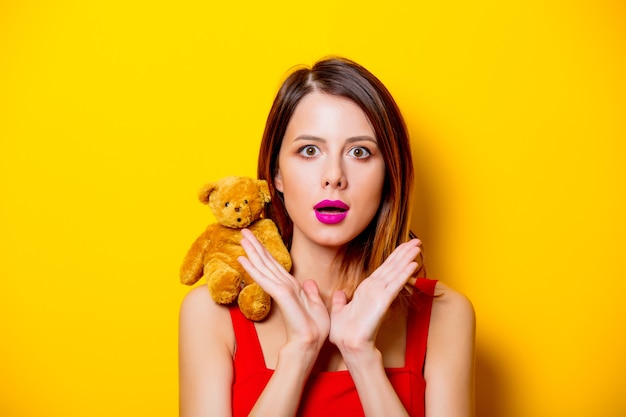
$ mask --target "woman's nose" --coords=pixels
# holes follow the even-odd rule
[[[331,162],[329,161],[322,179],[322,184],[324,188],[330,187],[335,188],[345,188],[347,184],[347,180],[344,174],[344,171],[340,161],[335,161]]]

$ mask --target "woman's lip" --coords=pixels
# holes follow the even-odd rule
[[[336,224],[342,222],[346,217],[349,210],[349,206],[345,203],[340,200],[323,200],[318,203],[314,206],[316,218],[323,224]],[[327,211],[321,209],[338,209],[335,211]]]
[[[315,214],[317,219],[322,223],[327,224],[335,224],[339,223],[344,220],[347,215],[348,211],[336,212],[322,212],[315,209]]]
[[[325,200],[318,202],[314,207],[315,211],[316,210],[323,208],[335,208],[343,210],[347,210],[350,208],[347,204],[340,200]]]

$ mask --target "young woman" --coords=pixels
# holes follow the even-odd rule
[[[273,309],[265,322],[248,322],[236,308],[215,305],[205,287],[193,288],[182,303],[180,319],[180,416],[397,416],[462,417],[473,415],[474,311],[467,298],[438,282],[420,277],[420,241],[409,237],[409,210],[413,176],[410,146],[403,119],[389,92],[376,77],[359,65],[346,59],[333,58],[320,61],[311,68],[296,69],[284,82],[269,113],[259,155],[258,175],[269,182],[273,200],[265,215],[276,222],[292,256],[293,270],[285,272],[248,231],[241,232],[247,257],[239,259],[243,267],[274,299]]]

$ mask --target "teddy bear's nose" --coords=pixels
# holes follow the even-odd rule
[[[240,212],[241,211],[241,207],[236,207],[235,210],[236,212]]]

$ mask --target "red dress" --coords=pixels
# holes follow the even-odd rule
[[[424,417],[424,403],[425,385],[423,370],[432,302],[436,280],[418,279],[415,286],[420,290],[413,293],[415,303],[410,307],[407,325],[407,339],[405,359],[405,366],[401,368],[387,368],[386,372],[392,385],[410,416],[417,417]],[[233,417],[242,417],[248,415],[274,372],[266,367],[262,351],[254,324],[243,316],[237,307],[230,309],[237,347],[234,357],[234,378],[232,390],[232,403]],[[342,416],[364,416],[356,388],[348,371],[312,373],[304,389],[297,415],[303,417],[322,416],[327,417]]]

